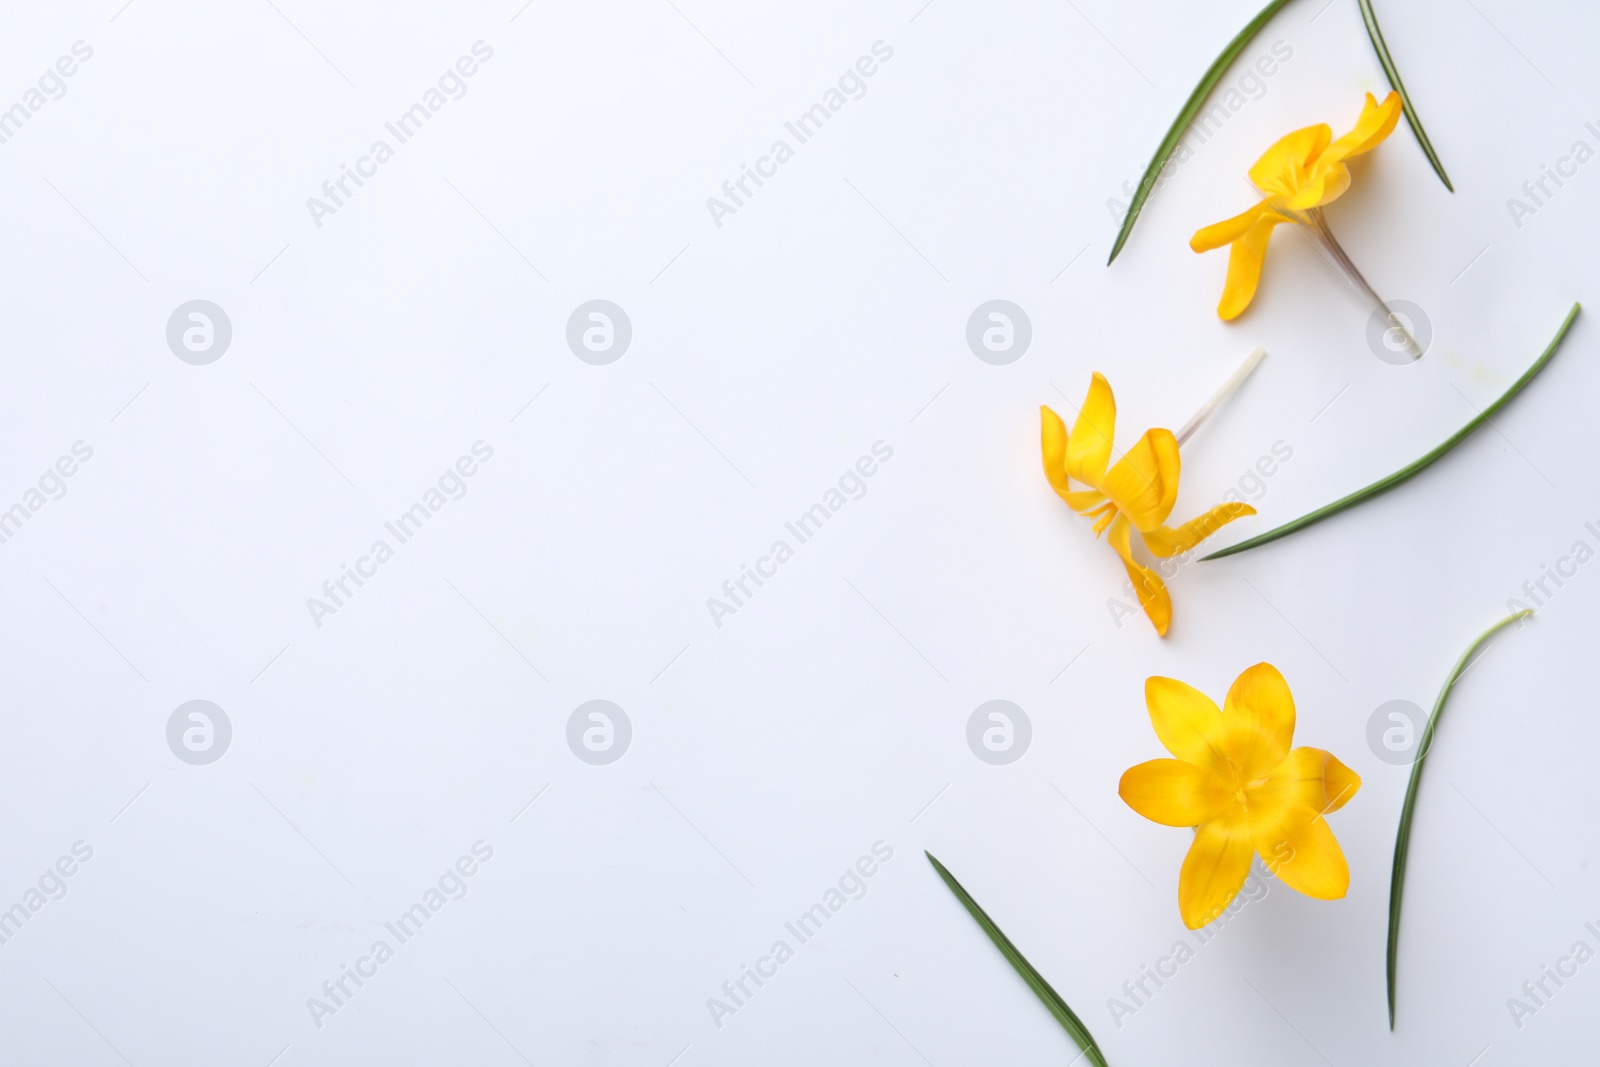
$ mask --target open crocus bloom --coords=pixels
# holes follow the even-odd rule
[[[1164,825],[1197,828],[1179,875],[1179,906],[1185,925],[1194,930],[1216,919],[1239,892],[1258,853],[1269,871],[1295,890],[1320,900],[1343,898],[1350,882],[1346,859],[1324,816],[1342,806],[1360,788],[1360,777],[1326,751],[1307,747],[1290,750],[1296,720],[1293,697],[1280,671],[1262,662],[1245,670],[1232,684],[1221,712],[1210,698],[1182,682],[1155,676],[1146,682],[1146,702],[1155,732],[1175,758],[1152,760],[1129,769],[1120,780],[1119,796],[1140,815]]]
[[[1143,609],[1161,635],[1166,635],[1171,619],[1171,599],[1158,573],[1134,559],[1130,535],[1137,529],[1150,552],[1162,559],[1186,552],[1235,518],[1256,513],[1252,507],[1241,502],[1225,503],[1174,529],[1165,524],[1178,495],[1180,467],[1179,445],[1172,431],[1151,428],[1114,465],[1110,463],[1115,422],[1115,399],[1107,380],[1098,372],[1094,373],[1086,398],[1069,434],[1063,421],[1050,407],[1042,407],[1042,458],[1047,479],[1058,495],[1079,514],[1095,520],[1093,531],[1097,537],[1103,533],[1122,560]],[[1087,488],[1073,490],[1074,480]]]
[[[1292,222],[1304,224],[1328,251],[1338,266],[1377,304],[1387,310],[1332,237],[1320,209],[1346,192],[1352,180],[1345,161],[1373,149],[1391,134],[1401,114],[1400,96],[1392,90],[1381,104],[1369,93],[1355,128],[1335,141],[1327,124],[1314,125],[1292,132],[1273,145],[1248,172],[1251,180],[1266,196],[1260,203],[1237,216],[1199,230],[1191,240],[1191,247],[1197,254],[1231,245],[1227,277],[1217,314],[1230,321],[1248,307],[1256,291],[1271,232],[1279,223]]]

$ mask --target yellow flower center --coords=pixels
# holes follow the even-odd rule
[[[1094,535],[1098,538],[1115,518],[1117,513],[1116,505],[1112,501],[1108,501],[1087,512],[1083,513],[1085,518],[1095,518],[1096,522],[1092,528]]]
[[[1270,779],[1270,775],[1260,777],[1246,782],[1241,779],[1241,769],[1230,760],[1228,764],[1233,783],[1233,797],[1242,811],[1248,814],[1250,810],[1249,796],[1250,792],[1266,784]]]

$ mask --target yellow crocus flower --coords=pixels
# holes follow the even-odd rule
[[[1191,240],[1191,247],[1197,254],[1231,245],[1227,277],[1217,314],[1229,321],[1248,308],[1257,288],[1266,251],[1274,227],[1285,222],[1301,223],[1328,253],[1336,265],[1387,314],[1388,308],[1366,283],[1332,235],[1321,208],[1346,192],[1351,180],[1346,160],[1372,150],[1392,133],[1401,114],[1400,96],[1392,90],[1381,104],[1369,92],[1356,128],[1334,141],[1329,125],[1319,124],[1300,129],[1278,140],[1248,172],[1252,183],[1267,196],[1255,206],[1234,217],[1199,230]]]
[[[1217,918],[1237,894],[1246,879],[1254,855],[1260,854],[1268,871],[1299,892],[1320,900],[1342,899],[1350,883],[1346,859],[1324,816],[1342,806],[1360,788],[1360,777],[1328,752],[1311,747],[1290,749],[1296,720],[1293,697],[1283,675],[1270,664],[1260,663],[1245,670],[1232,684],[1221,712],[1210,698],[1182,682],[1155,676],[1146,681],[1146,703],[1156,734],[1175,759],[1156,759],[1130,768],[1120,780],[1119,795],[1135,811],[1154,822],[1197,830],[1179,875],[1179,910],[1187,928],[1198,929]]]
[[[1109,543],[1121,558],[1143,609],[1161,635],[1165,635],[1171,622],[1171,599],[1158,573],[1134,559],[1131,536],[1136,529],[1152,554],[1166,559],[1189,550],[1226,524],[1256,511],[1242,502],[1225,503],[1175,529],[1165,525],[1178,495],[1180,468],[1179,443],[1170,429],[1150,429],[1112,466],[1111,461],[1116,413],[1114,395],[1106,379],[1096,371],[1070,434],[1059,414],[1042,405],[1042,456],[1046,477],[1057,494],[1079,514],[1095,520],[1092,532],[1098,537],[1105,532]],[[1088,488],[1073,490],[1074,480]]]

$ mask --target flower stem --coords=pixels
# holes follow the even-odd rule
[[[1245,359],[1233,373],[1202,407],[1184,425],[1175,435],[1178,445],[1183,445],[1226,400],[1233,394],[1254,371],[1267,354],[1263,347],[1258,346]]]
[[[1422,357],[1423,351],[1403,322],[1389,307],[1366,280],[1334,236],[1322,208],[1311,208],[1304,215],[1312,231],[1348,280],[1366,296],[1376,309],[1382,313],[1390,328],[1398,333],[1414,360]]]
[[[1092,1035],[1079,1017],[1015,946],[941,862],[925,851],[926,856],[942,880],[1019,975],[1080,1048],[1080,1055],[1073,1060],[1086,1058],[1092,1067],[1108,1067],[1105,1058]]]
[[[1533,609],[1523,609],[1501,620],[1482,633],[1462,655],[1450,673],[1437,697],[1421,737],[1417,741],[1408,786],[1402,806],[1393,859],[1389,906],[1389,920],[1386,962],[1388,1006],[1390,1030],[1394,1031],[1397,957],[1401,907],[1414,811],[1425,759],[1429,754],[1435,733],[1447,701],[1456,683],[1470,666],[1473,655],[1489,638],[1500,630],[1533,614]]]
[[[1259,535],[1202,557],[1202,561],[1222,558],[1264,545],[1312,525],[1393,489],[1419,474],[1447,454],[1503,408],[1546,366],[1557,352],[1582,307],[1575,302],[1555,335],[1539,358],[1499,397],[1448,439],[1412,464],[1332,503]]]

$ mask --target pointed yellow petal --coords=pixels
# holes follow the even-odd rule
[[[1200,229],[1191,239],[1191,249],[1197,253],[1202,253],[1231,244],[1245,234],[1263,213],[1269,209],[1268,201],[1263,200],[1240,214],[1233,217]]]
[[[1246,786],[1252,838],[1267,867],[1293,889],[1319,899],[1337,899],[1345,894],[1349,878],[1347,863],[1324,816],[1343,806],[1360,787],[1360,777],[1327,751],[1304,746],[1292,751],[1265,781]]]
[[[1119,513],[1109,528],[1107,540],[1122,559],[1129,578],[1135,589],[1142,608],[1160,635],[1164,637],[1171,625],[1171,601],[1166,587],[1155,571],[1139,563],[1133,558],[1130,541],[1131,529],[1127,517]]]
[[[1331,755],[1325,753],[1326,759],[1324,766],[1324,791],[1327,801],[1321,811],[1324,815],[1339,810],[1359,789],[1362,783],[1360,777],[1353,770]]]
[[[1063,421],[1053,410],[1046,406],[1041,406],[1041,447],[1044,470],[1048,481],[1057,494],[1077,512],[1082,513],[1103,504],[1106,500],[1103,494],[1095,490],[1072,490],[1067,474],[1066,459],[1068,447],[1068,432]]]
[[[1348,168],[1342,163],[1333,163],[1325,166],[1319,163],[1315,168],[1309,181],[1300,191],[1283,203],[1284,208],[1303,211],[1326,204],[1338,198],[1348,189],[1351,180]]]
[[[1343,898],[1348,890],[1349,874],[1347,862],[1334,834],[1325,819],[1319,816],[1291,828],[1286,832],[1255,836],[1255,847],[1262,855],[1266,867],[1289,887],[1315,899],[1330,900]]]
[[[1231,800],[1230,790],[1224,780],[1209,770],[1177,759],[1157,759],[1132,767],[1121,777],[1118,794],[1137,813],[1154,822],[1177,827],[1197,826],[1215,817]]]
[[[1142,533],[1146,545],[1154,555],[1165,558],[1180,554],[1189,550],[1235,519],[1256,514],[1255,509],[1250,505],[1240,502],[1229,502],[1217,506],[1205,514],[1174,529],[1164,525]]]
[[[1198,929],[1219,917],[1241,888],[1248,874],[1254,850],[1247,822],[1240,814],[1230,818],[1220,818],[1200,825],[1180,871],[1179,890],[1180,913],[1188,929]]]
[[[1065,468],[1070,477],[1100,490],[1111,456],[1116,414],[1114,395],[1106,379],[1100,373],[1095,372],[1067,443]]]
[[[1220,776],[1230,775],[1223,748],[1223,713],[1208,696],[1191,686],[1171,678],[1152,676],[1146,680],[1145,699],[1154,730],[1164,747],[1179,760],[1205,768]]]
[[[1325,124],[1317,124],[1293,132],[1280,139],[1249,170],[1249,178],[1262,192],[1285,197],[1291,196],[1301,188],[1308,167],[1329,146],[1332,130]]]
[[[1050,484],[1059,495],[1070,491],[1065,462],[1067,447],[1068,431],[1063,420],[1050,407],[1041,405],[1041,451],[1044,471]]]
[[[1343,161],[1373,149],[1391,134],[1401,114],[1402,106],[1398,94],[1392,91],[1381,105],[1369,92],[1361,115],[1354,129],[1334,141],[1310,163],[1303,185],[1295,195],[1287,200],[1285,206],[1295,210],[1305,210],[1329,203],[1343,194],[1350,186],[1350,174]]]
[[[1259,663],[1247,669],[1236,679],[1225,698],[1223,716],[1223,750],[1245,782],[1270,774],[1289,756],[1295,722],[1295,709],[1292,695],[1286,681],[1278,670],[1268,663]]]
[[[1295,749],[1263,779],[1246,786],[1249,809],[1258,835],[1288,828],[1340,809],[1362,785],[1359,776],[1330,753],[1316,748],[1303,747]]]
[[[1372,150],[1392,133],[1402,113],[1402,103],[1397,92],[1391,91],[1380,105],[1371,93],[1366,94],[1363,110],[1354,128],[1330,144],[1313,162],[1314,167],[1326,167]]]
[[[1258,286],[1263,262],[1273,229],[1276,225],[1289,220],[1275,211],[1267,211],[1262,214],[1246,233],[1232,244],[1224,290],[1218,309],[1219,318],[1231,320],[1243,312],[1251,302]]]
[[[1178,492],[1180,469],[1179,447],[1171,430],[1151,429],[1122,457],[1106,476],[1101,488],[1140,532],[1158,527],[1170,513]]]

